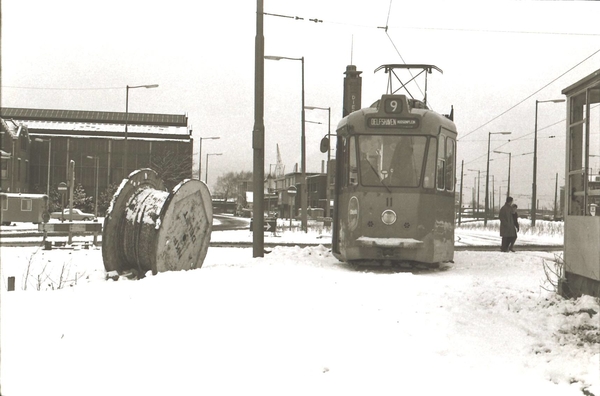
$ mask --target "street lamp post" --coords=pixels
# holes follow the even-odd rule
[[[199,157],[198,176],[198,180],[201,180],[201,163],[202,145],[202,140],[213,140],[220,139],[220,137],[200,137],[199,140]],[[204,181],[207,183],[207,180]]]
[[[307,232],[307,202],[306,169],[306,165],[305,120],[305,101],[304,78],[304,57],[299,58],[295,58],[276,56],[264,56],[264,59],[280,61],[278,60],[292,60],[301,61],[302,69],[301,68],[302,76],[302,94],[301,127],[301,181],[300,185],[301,189],[300,193],[301,203],[301,225],[302,231]]]
[[[205,181],[207,185],[208,183],[208,160],[209,156],[219,156],[223,154],[221,153],[207,153],[206,156],[205,176]]]
[[[531,227],[535,226],[536,222],[536,213],[537,209],[536,207],[537,179],[537,135],[538,107],[538,103],[558,103],[565,102],[565,99],[552,99],[550,100],[540,101],[536,100],[535,113],[535,119],[534,142],[533,167],[533,173],[532,194],[531,217]]]
[[[511,152],[494,151],[494,153],[504,154],[508,154],[509,156],[508,176],[508,186],[506,196],[509,197],[510,195],[511,176],[511,158],[512,156]]]
[[[52,139],[51,138],[45,139],[36,138],[35,141],[41,142],[45,142],[46,141],[49,143],[48,148],[48,160],[47,181],[47,189],[46,194],[49,198],[50,194],[50,182],[51,154],[51,143]]]
[[[476,201],[477,199],[476,206],[476,210],[477,214],[476,217],[478,221],[479,219],[479,203],[480,199],[479,195],[480,185],[480,170],[472,169],[467,169],[467,171],[470,171],[477,172],[476,185],[477,183],[476,194]]]
[[[462,213],[462,208],[463,190],[463,186],[464,166],[464,160],[462,160],[461,163],[461,176],[460,183],[459,204],[458,219],[458,223],[459,227],[461,225]]]
[[[468,171],[473,172],[477,172],[477,176],[474,181],[475,184],[477,184],[477,204],[475,205],[477,208],[477,220],[479,220],[479,204],[480,200],[479,196],[479,192],[481,185],[481,171],[478,169],[467,169]],[[475,210],[475,208],[472,209]]]
[[[327,167],[326,190],[326,198],[325,217],[330,217],[330,186],[329,182],[330,178],[329,170],[330,158],[330,154],[331,150],[329,145],[327,152]],[[309,110],[324,110],[328,111],[328,131],[327,135],[328,139],[328,142],[330,142],[331,128],[330,130],[331,122],[331,107],[323,108],[325,107],[308,106],[303,107]]]
[[[489,177],[490,147],[491,135],[496,134],[500,134],[504,135],[511,134],[511,132],[488,132],[487,161],[486,179],[485,200],[485,205],[484,226],[488,225],[487,224],[487,220],[489,212]]]
[[[96,175],[95,182],[95,190],[94,211],[94,215],[97,220],[98,214],[98,195],[99,173],[99,157],[97,156],[91,156],[87,155],[86,158],[95,160],[95,171]]]
[[[128,123],[129,119],[128,104],[129,89],[144,88],[154,88],[158,87],[158,84],[149,84],[151,85],[126,86],[126,105],[125,124],[124,147],[124,157],[123,161],[124,177],[128,177]]]

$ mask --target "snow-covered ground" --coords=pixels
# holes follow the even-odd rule
[[[600,304],[591,296],[567,301],[552,292],[543,266],[553,267],[554,254],[541,252],[455,252],[455,261],[433,272],[386,268],[375,269],[355,268],[337,261],[324,246],[310,247],[276,247],[263,258],[252,258],[252,248],[210,248],[201,270],[164,273],[138,280],[106,280],[100,249],[63,249],[43,250],[37,247],[1,248],[1,356],[0,379],[2,395],[282,395],[600,395]],[[327,239],[326,234],[287,232],[273,238],[283,241],[316,241]],[[249,231],[213,232],[212,239],[251,238]],[[5,291],[9,276],[15,276],[15,291]]]

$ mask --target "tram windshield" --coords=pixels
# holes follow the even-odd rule
[[[378,186],[382,185],[394,187],[417,187],[421,185],[421,179],[428,138],[424,136],[372,135],[360,135],[358,141],[360,156],[359,171],[362,185],[371,186]],[[433,181],[434,175],[426,176],[425,186],[430,185],[429,180]]]

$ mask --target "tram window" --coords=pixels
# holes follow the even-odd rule
[[[358,185],[358,168],[356,152],[356,139],[353,135],[349,140],[348,152],[349,158],[349,185]]]
[[[444,135],[440,135],[440,139],[438,151],[437,168],[437,190],[445,190],[445,179],[446,161],[445,157],[446,147],[446,138]]]
[[[360,155],[360,160],[358,164],[360,175],[360,184],[370,186],[379,186],[383,183],[388,186],[399,187],[416,187],[420,185],[427,142],[427,137],[423,136],[365,135],[360,135],[357,142]]]
[[[435,188],[435,169],[437,150],[437,138],[429,138],[429,145],[427,154],[427,158],[423,186],[425,188]]]
[[[454,156],[455,148],[455,141],[448,137],[446,140],[446,156],[445,183],[445,187],[447,191],[454,191],[454,165],[455,161]]]
[[[382,177],[382,165],[383,143],[384,137],[380,135],[361,135],[358,141],[359,145],[360,157],[359,167],[361,180],[360,181],[362,185],[380,185]]]
[[[340,180],[340,187],[345,188],[348,182],[348,178],[346,177],[347,173],[347,166],[348,168],[347,160],[348,152],[347,154],[348,140],[347,138],[338,137],[339,141],[338,144],[339,148],[339,159],[341,160],[335,162],[336,166],[334,174],[337,174],[339,165],[339,169],[340,175],[343,175]]]

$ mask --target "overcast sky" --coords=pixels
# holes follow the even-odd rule
[[[363,108],[385,94],[387,75],[373,70],[383,63],[432,63],[444,71],[428,76],[428,99],[434,110],[447,114],[453,104],[459,136],[458,167],[463,159],[466,169],[485,169],[488,132],[511,131],[512,136],[493,135],[490,148],[513,153],[511,189],[522,209],[530,206],[532,175],[532,155],[518,155],[533,151],[535,101],[562,98],[561,90],[600,68],[600,2],[413,2],[381,0],[357,1],[311,0],[279,2],[264,0],[264,12],[305,19],[264,16],[265,54],[292,57],[305,57],[305,105],[331,108],[332,132],[342,115],[343,74],[347,65],[354,64],[362,72]],[[256,2],[248,0],[201,2],[173,0],[167,2],[129,0],[94,2],[70,0],[3,0],[2,5],[2,106],[76,110],[125,111],[125,85],[160,84],[159,88],[130,90],[129,107],[131,112],[188,114],[194,137],[197,157],[198,137],[220,136],[220,140],[203,140],[203,168],[207,153],[224,153],[209,159],[209,187],[213,187],[217,177],[227,171],[252,170],[252,130],[254,123],[254,43],[256,32]],[[265,65],[265,169],[276,163],[276,148],[278,144],[287,173],[300,161],[301,62],[266,60]],[[563,184],[566,104],[542,103],[538,110],[539,151],[538,196],[544,205],[553,202],[555,173]],[[323,124],[307,123],[307,172],[318,172],[326,155],[319,153],[319,141],[327,132],[327,111],[307,110],[305,119]],[[491,154],[490,172],[505,191],[508,161],[506,155]],[[472,188],[476,172],[468,171],[464,188]],[[465,190],[465,200],[470,198],[470,190]],[[482,172],[482,200],[485,179]]]

